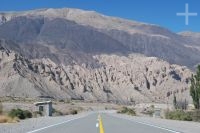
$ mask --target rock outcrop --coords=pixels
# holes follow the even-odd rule
[[[164,61],[154,57],[147,57],[137,54],[130,54],[129,57],[116,55],[97,55],[92,57],[101,65],[97,68],[90,68],[85,64],[79,65],[75,61],[73,65],[58,65],[49,59],[47,58],[30,60],[5,48],[1,47],[0,50],[0,96],[23,97],[35,98],[39,96],[50,96],[56,99],[68,99],[90,101],[124,103],[147,102],[165,102],[176,94],[177,97],[189,99],[189,91],[188,89],[191,72],[188,68],[170,64]]]

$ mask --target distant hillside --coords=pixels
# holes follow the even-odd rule
[[[149,24],[112,17],[107,16],[91,11],[87,11],[76,9],[65,8],[61,9],[44,9],[20,12],[10,12],[0,13],[0,38],[11,41],[17,45],[15,50],[12,46],[10,48],[30,58],[40,58],[47,57],[54,61],[54,62],[66,64],[76,62],[80,64],[85,63],[92,66],[98,66],[94,60],[92,60],[92,55],[101,54],[120,54],[127,55],[131,53],[140,53],[149,56],[154,56],[174,64],[184,65],[193,69],[200,61],[199,36],[197,35],[191,34],[187,36],[181,34],[177,34],[156,25]],[[9,43],[6,45],[13,45]]]

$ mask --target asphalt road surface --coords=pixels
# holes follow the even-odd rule
[[[104,133],[182,133],[177,131],[176,131],[166,128],[137,121],[119,117],[109,114],[103,113],[99,114],[101,115],[104,131]],[[77,118],[68,120],[63,122],[41,128],[28,132],[26,133],[100,133],[98,125],[97,127],[98,119],[98,113],[93,113]]]

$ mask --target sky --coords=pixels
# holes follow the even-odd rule
[[[158,25],[166,28],[171,30],[175,32],[187,31],[200,32],[200,0],[0,0],[0,11],[20,11],[36,9],[43,8],[66,8],[64,7],[72,8],[77,8],[87,10],[92,10],[101,13],[105,15],[119,17],[136,21],[149,23]],[[189,12],[198,13],[198,16],[189,16],[189,25],[185,24],[185,16],[177,16],[177,13],[185,12],[185,4],[188,3],[189,7]]]

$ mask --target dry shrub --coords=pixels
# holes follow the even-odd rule
[[[121,108],[117,111],[117,113],[124,114],[133,115],[131,116],[136,116],[136,113],[134,108],[123,107]]]
[[[15,123],[19,121],[17,118],[12,118],[8,116],[2,115],[0,115],[0,123]]]

